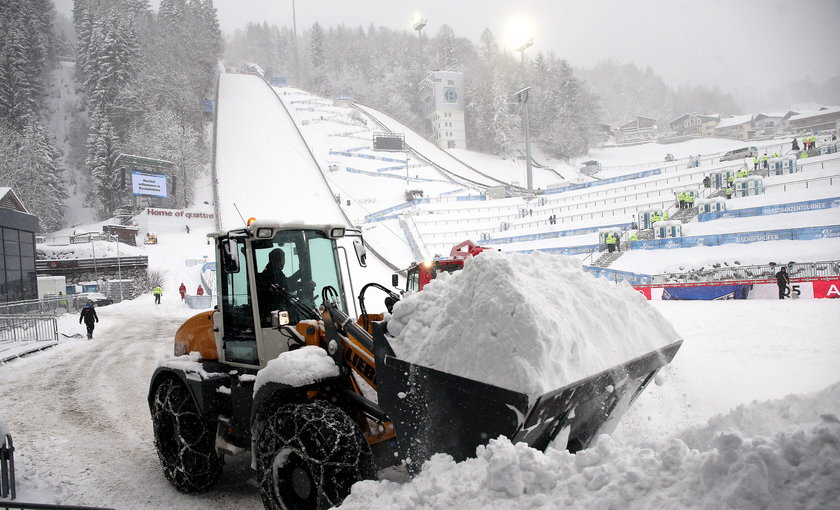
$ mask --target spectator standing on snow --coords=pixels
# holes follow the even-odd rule
[[[162,288],[158,285],[154,287],[153,292],[155,300],[155,304],[160,304],[161,300],[162,290]]]
[[[185,225],[185,229],[187,234],[191,233],[190,232],[190,227],[187,225]]]
[[[777,280],[777,283],[779,291],[779,299],[783,299],[786,295],[786,291],[790,283],[789,276],[787,273],[786,269],[783,265],[778,273],[777,271],[775,276]]]
[[[196,292],[198,296],[202,296],[204,294],[204,290],[202,286],[203,285],[199,285]]]
[[[798,151],[800,150],[797,138],[794,138],[792,142],[791,149],[793,151]]]
[[[186,290],[187,290],[184,283],[182,282],[180,285],[179,289],[179,293],[182,300],[182,302],[185,298]]]
[[[94,323],[99,321],[94,306],[93,302],[88,301],[83,308],[80,315],[79,322],[80,324],[84,321],[87,331],[87,339],[92,339],[93,332],[95,327]]]

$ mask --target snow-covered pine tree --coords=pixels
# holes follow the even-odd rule
[[[22,135],[22,146],[28,169],[26,181],[18,184],[19,195],[30,210],[38,216],[41,231],[51,231],[63,227],[64,209],[63,202],[68,198],[58,161],[59,157],[58,152],[55,148],[55,141],[38,120],[33,116],[24,128]]]
[[[314,92],[321,94],[325,93],[326,81],[326,60],[324,48],[324,33],[319,23],[315,22],[310,30],[309,57],[310,70],[309,74],[311,87]]]
[[[91,118],[91,126],[88,138],[88,157],[85,165],[91,174],[91,188],[89,198],[94,203],[103,219],[112,215],[113,211],[120,206],[123,196],[121,169],[117,165],[116,161],[120,153],[119,142],[116,132],[107,115],[100,111],[95,111]]]

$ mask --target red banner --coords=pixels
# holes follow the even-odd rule
[[[840,280],[824,280],[822,281],[812,281],[813,287],[814,298],[840,298]]]

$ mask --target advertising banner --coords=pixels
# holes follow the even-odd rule
[[[659,287],[637,285],[633,287],[650,300],[717,300],[740,299],[779,299],[779,287],[773,280],[754,280],[756,281],[722,282],[714,282],[674,285]],[[840,279],[815,279],[811,280],[793,280],[786,292],[786,298],[795,299],[807,299],[840,298]]]
[[[767,206],[706,213],[698,215],[698,221],[702,222],[717,219],[734,218],[769,215],[829,209],[832,208],[840,208],[840,197],[833,197],[824,199],[805,201]]]
[[[132,191],[135,196],[152,196],[160,198],[168,198],[167,187],[167,176],[163,174],[150,174],[132,170]]]
[[[631,241],[629,245],[631,249],[670,249],[700,246],[716,246],[724,244],[785,240],[809,240],[833,238],[840,238],[840,225],[828,225],[824,226],[762,231],[716,234],[651,240]]]

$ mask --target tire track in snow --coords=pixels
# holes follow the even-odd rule
[[[230,459],[222,478],[213,490],[197,495],[179,494],[164,478],[155,452],[150,418],[146,398],[149,380],[158,360],[171,353],[173,335],[183,321],[162,315],[155,317],[125,316],[109,317],[108,324],[96,329],[94,341],[73,341],[25,360],[13,372],[16,377],[5,376],[0,367],[0,392],[3,396],[3,414],[12,429],[18,451],[26,460],[28,469],[56,484],[63,494],[57,496],[62,503],[110,506],[122,509],[157,509],[186,508],[227,509],[261,506],[247,456]]]

